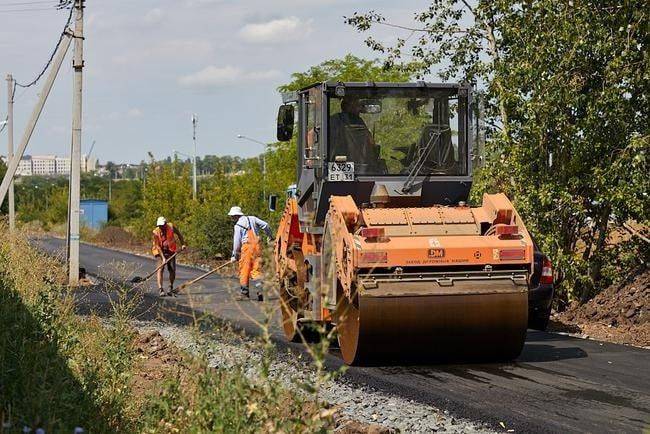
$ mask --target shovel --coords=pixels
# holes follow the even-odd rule
[[[135,277],[131,279],[131,283],[143,283],[145,282],[153,276],[178,254],[181,251],[177,251],[169,257],[164,260],[156,269],[143,278],[140,276],[135,276]]]
[[[233,263],[235,263],[231,261],[229,261],[205,273],[190,281],[184,283],[178,287],[175,291],[175,293],[179,293],[182,290],[193,284],[198,282],[204,279],[218,271]]]

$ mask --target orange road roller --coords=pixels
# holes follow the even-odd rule
[[[300,342],[315,323],[334,325],[343,361],[350,365],[392,362],[454,360],[506,360],[518,357],[524,344],[528,318],[528,293],[533,266],[534,243],[508,197],[502,194],[485,194],[480,208],[466,205],[472,183],[472,165],[478,161],[473,145],[471,88],[465,84],[324,82],[284,95],[278,115],[278,140],[285,141],[298,136],[297,184],[290,191],[277,233],[274,256],[280,287],[280,304],[284,332],[289,340]]]

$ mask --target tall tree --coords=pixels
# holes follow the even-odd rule
[[[386,54],[388,65],[401,61],[410,50],[410,61],[401,67],[423,74],[437,69],[442,79],[465,80],[475,83],[485,94],[488,126],[487,163],[481,172],[476,191],[502,190],[511,196],[543,248],[551,254],[561,271],[562,288],[566,294],[585,299],[600,286],[608,284],[618,270],[606,241],[613,223],[634,219],[647,222],[650,215],[648,154],[650,135],[649,126],[648,17],[646,1],[605,1],[503,0],[493,1],[435,0],[426,11],[415,15],[417,25],[405,31],[419,34],[416,43],[409,47],[406,36],[388,48],[369,37],[367,45]],[[362,32],[378,25],[395,25],[379,14],[371,12],[349,17],[346,21]],[[630,245],[642,262],[648,260],[647,244]]]
[[[293,91],[298,90],[315,83],[331,80],[352,82],[357,81],[394,82],[401,82],[406,81],[410,78],[411,72],[394,68],[389,65],[382,65],[382,61],[362,59],[351,54],[347,54],[346,56],[340,59],[330,59],[310,68],[304,72],[292,73],[292,81],[279,87],[280,92]]]

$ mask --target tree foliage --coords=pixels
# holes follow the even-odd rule
[[[330,59],[310,68],[304,72],[293,73],[291,82],[279,87],[280,92],[295,91],[304,88],[315,83],[331,80],[347,82],[360,82],[364,81],[387,82],[400,82],[407,81],[410,77],[410,72],[384,65],[379,60],[368,60],[360,58],[351,54],[348,54],[341,59]]]
[[[146,182],[143,186],[142,216],[138,227],[140,235],[147,236],[155,225],[158,216],[164,216],[169,221],[181,227],[189,220],[189,214],[195,205],[192,198],[192,185],[190,181],[190,170],[188,165],[184,165],[175,160],[170,163],[152,161],[148,168]]]
[[[650,211],[648,166],[649,130],[648,16],[646,3],[642,1],[563,1],[543,0],[521,1],[507,0],[467,2],[463,0],[436,0],[424,11],[415,15],[417,25],[408,31],[419,36],[411,46],[404,37],[393,46],[385,46],[371,37],[366,42],[372,48],[385,54],[387,67],[400,62],[409,54],[409,60],[400,67],[423,75],[436,69],[444,80],[468,81],[477,85],[483,95],[487,127],[486,162],[475,185],[474,195],[487,191],[503,191],[511,197],[543,249],[550,254],[560,271],[558,276],[565,295],[586,298],[596,289],[609,283],[621,269],[610,264],[617,260],[607,242],[612,227],[630,219],[647,223]],[[380,14],[369,12],[348,17],[346,21],[362,32],[379,24],[393,25]],[[648,263],[648,246],[635,244],[629,248],[637,248],[637,263]]]

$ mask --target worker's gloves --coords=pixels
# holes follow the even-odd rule
[[[233,263],[237,261],[236,257],[232,256],[234,257],[231,257],[230,262]]]
[[[183,251],[187,249],[187,246],[186,245],[182,245],[181,247],[181,251]]]

